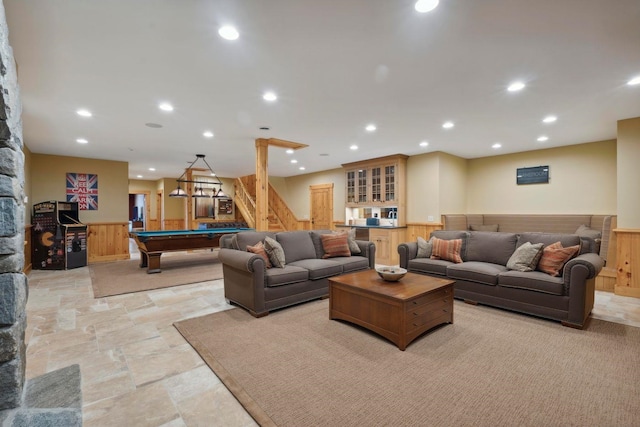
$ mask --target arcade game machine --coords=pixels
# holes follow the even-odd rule
[[[79,221],[79,211],[77,202],[68,202],[48,201],[33,205],[32,226],[32,269],[61,270],[87,266],[87,246],[86,242],[87,232],[87,226]]]

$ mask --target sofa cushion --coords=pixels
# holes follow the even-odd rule
[[[451,261],[457,263],[463,262],[460,253],[462,246],[462,239],[442,240],[444,239],[434,238],[433,243],[431,258],[434,259],[439,259]]]
[[[427,258],[416,258],[408,261],[408,270],[410,271],[422,273],[435,274],[443,276],[446,276],[447,272],[447,267],[450,265],[454,265],[454,263],[450,261],[433,259]]]
[[[465,261],[473,261],[486,262],[506,266],[509,259],[516,249],[517,234],[500,232],[470,231],[466,252],[466,256]]]
[[[347,233],[332,233],[330,234],[325,234],[321,235],[321,238],[324,252],[323,259],[334,257],[343,256],[350,256],[351,254],[347,240]]]
[[[584,224],[581,224],[577,229],[574,234],[575,234],[581,237],[589,237],[595,240],[597,239],[601,239],[602,235],[600,231],[593,229],[588,226]]]
[[[575,256],[578,253],[580,249],[579,245],[567,247],[563,247],[560,241],[558,241],[544,248],[543,252],[537,267],[538,270],[546,273],[552,276],[559,276],[565,263]]]
[[[287,264],[298,260],[305,259],[316,258],[316,252],[309,231],[289,231],[287,232],[281,232],[276,234],[276,240],[280,243],[284,250],[285,258]]]
[[[470,281],[490,285],[497,285],[499,274],[507,271],[506,266],[483,262],[468,261],[460,264],[454,264],[447,267],[447,276],[452,279],[456,279]]]
[[[338,263],[342,265],[343,269],[342,273],[345,273],[369,268],[369,262],[368,258],[362,256],[354,255],[356,256],[345,257],[341,257],[331,258],[330,261]]]
[[[267,287],[274,287],[307,281],[309,277],[309,270],[298,266],[293,266],[287,265],[282,268],[274,268],[267,270],[265,274],[266,284]]]
[[[445,240],[462,239],[462,246],[460,251],[460,255],[463,260],[466,260],[466,254],[469,232],[467,231],[453,231],[438,230],[431,232],[430,237],[434,237]]]
[[[299,260],[287,264],[287,265],[305,268],[309,271],[309,279],[314,280],[325,278],[341,274],[343,270],[342,264],[335,262],[331,260],[310,258],[310,259]]]
[[[417,258],[430,258],[432,253],[433,243],[433,238],[428,241],[421,237],[417,237],[417,243],[418,249],[417,254]]]
[[[234,235],[232,239],[231,244],[232,248],[238,250],[246,250],[246,246],[253,246],[257,243],[264,240],[266,236],[273,238],[275,238],[275,234],[271,232],[244,231]]]
[[[529,242],[533,244],[538,243],[543,243],[545,247],[554,243],[560,241],[563,247],[568,247],[582,244],[579,236],[571,234],[543,233],[530,232],[525,233],[518,234],[518,241],[516,245],[518,247],[526,242]]]
[[[356,230],[355,228],[351,228],[347,233],[348,243],[351,253],[352,254],[360,254],[362,251],[359,246],[356,242]]]
[[[485,225],[477,225],[471,224],[473,225],[469,225],[469,230],[472,231],[479,231],[494,232],[498,232],[499,230],[499,225],[497,224]]]
[[[498,285],[500,286],[534,291],[556,295],[563,295],[564,290],[563,285],[563,279],[559,277],[554,277],[542,272],[534,271],[527,272],[513,271],[507,271],[500,274],[498,278]]]
[[[517,248],[509,259],[506,266],[509,270],[514,270],[524,272],[532,271],[536,269],[539,260],[542,255],[543,247],[542,243],[531,244],[530,242],[526,242]]]
[[[284,268],[286,263],[284,251],[281,245],[275,240],[268,236],[265,239],[264,246],[266,251],[273,266],[281,268]]]
[[[310,232],[310,234],[314,247],[316,254],[315,258],[321,259],[324,255],[324,250],[323,248],[321,236],[325,234],[329,234],[333,232],[332,230],[315,230]]]
[[[269,259],[269,257],[266,251],[262,242],[258,242],[256,245],[252,246],[247,246],[246,249],[248,251],[259,255],[265,260],[265,264],[267,269],[272,268],[272,265]]]

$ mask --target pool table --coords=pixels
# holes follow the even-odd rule
[[[147,267],[147,274],[161,272],[160,265],[160,258],[163,252],[192,250],[193,249],[215,248],[219,246],[220,236],[227,234],[234,234],[243,231],[254,230],[250,228],[221,228],[217,229],[195,230],[176,230],[154,231],[130,232],[130,237],[134,239],[140,251],[140,268]]]

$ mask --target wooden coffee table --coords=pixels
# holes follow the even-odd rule
[[[330,319],[341,319],[362,326],[390,340],[404,351],[408,344],[430,329],[443,323],[453,323],[453,281],[408,272],[399,282],[387,282],[381,279],[375,270],[366,270],[334,277],[329,279]]]

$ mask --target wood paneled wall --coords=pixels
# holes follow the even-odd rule
[[[128,222],[121,223],[117,222],[115,223],[92,223],[88,224],[87,240],[88,256],[88,263],[99,262],[103,262],[130,259],[129,245]]]
[[[185,220],[183,219],[167,219],[163,220],[163,230],[185,230]]]
[[[640,229],[614,229],[617,238],[616,269],[617,271],[615,289],[614,290],[615,294],[640,298]]]
[[[26,275],[31,271],[32,267],[32,256],[31,258],[32,250],[32,240],[31,233],[32,225],[29,224],[25,226],[24,241],[24,264],[23,271]]]
[[[443,230],[443,223],[407,223],[406,241],[417,241],[418,236],[422,237],[428,240],[431,232],[437,230]]]
[[[147,225],[146,231],[153,231],[160,230],[160,223],[158,220],[154,219],[147,219],[147,222],[146,227]]]

